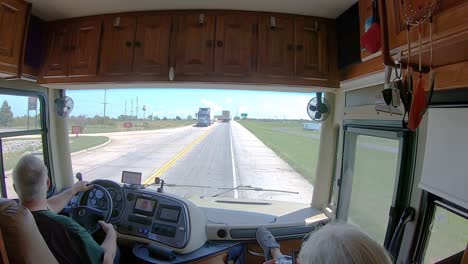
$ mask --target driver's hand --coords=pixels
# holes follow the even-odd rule
[[[113,225],[109,223],[103,222],[105,221],[99,220],[101,221],[98,221],[102,228],[106,234],[113,233],[115,234],[116,232]]]
[[[86,181],[77,181],[72,187],[75,193],[77,193],[87,191],[95,187],[93,186],[95,185],[90,184]]]

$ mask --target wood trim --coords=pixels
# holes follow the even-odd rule
[[[229,253],[228,251],[224,251],[214,256],[211,256],[202,260],[193,262],[195,264],[222,264],[227,263],[227,260]]]
[[[340,80],[343,81],[361,77],[370,74],[384,70],[384,67],[382,55],[378,57],[358,64],[354,64],[349,66],[345,69],[340,71]]]

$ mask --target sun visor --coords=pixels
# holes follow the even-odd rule
[[[428,112],[427,135],[426,139],[424,160],[421,180],[419,187],[458,205],[468,209],[468,122],[468,108],[430,108]]]

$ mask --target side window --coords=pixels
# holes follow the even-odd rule
[[[0,141],[1,151],[0,172],[1,196],[12,199],[18,197],[13,187],[12,171],[19,159],[25,155],[30,154],[36,156],[42,160],[48,165],[45,156],[47,152],[45,141],[45,132],[44,125],[45,115],[43,107],[45,100],[35,93],[25,94],[15,91],[5,90],[0,90]]]
[[[395,206],[395,196],[399,180],[402,140],[401,133],[390,131],[384,131],[365,129],[348,129],[345,133],[342,174],[338,208],[338,217],[341,219],[357,225],[370,236],[381,244],[385,242],[388,227],[392,220],[389,215],[390,209]]]
[[[430,227],[429,228],[429,237],[424,257],[424,263],[435,263],[448,258],[458,253],[463,252],[468,245],[468,219],[454,213],[438,205],[437,204],[435,210]]]

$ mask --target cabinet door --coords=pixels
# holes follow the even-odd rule
[[[265,75],[282,77],[294,75],[294,21],[292,16],[284,15],[275,15],[261,15],[259,19],[258,38],[259,43],[258,48],[259,55],[258,58],[258,72]]]
[[[253,72],[254,66],[256,59],[256,40],[257,16],[246,13],[238,13],[234,14],[224,15],[217,16],[216,27],[216,33],[215,64],[214,69],[217,74],[228,76],[246,76]]]
[[[69,69],[68,76],[93,76],[97,75],[97,65],[98,61],[99,47],[102,24],[102,20],[98,18],[96,19],[88,19],[76,22],[71,28],[71,41],[70,50]]]
[[[68,74],[68,51],[70,42],[69,39],[69,25],[64,23],[48,25],[46,53],[45,61],[42,70],[42,76],[46,78],[55,78],[66,77]]]
[[[215,16],[199,13],[195,13],[193,14],[182,15],[178,17],[178,27],[176,49],[176,73],[175,78],[186,76],[203,76],[207,75],[213,71],[214,50]]]
[[[328,61],[327,24],[324,23],[314,18],[297,17],[295,20],[295,41],[296,55],[295,60],[296,76],[297,76],[307,79],[327,79],[328,73]]]
[[[102,75],[113,76],[120,76],[132,73],[133,67],[133,48],[136,26],[136,18],[132,16],[112,16],[104,19],[101,59],[101,66],[100,68]]]
[[[149,75],[162,78],[160,79],[168,79],[169,67],[171,20],[171,16],[167,15],[147,15],[138,17],[134,54],[134,61],[133,70],[135,74],[142,75]]]
[[[0,72],[6,72],[15,75],[19,73],[19,66],[21,57],[21,53],[23,49],[23,39],[25,32],[26,13],[27,7],[25,2],[14,0],[0,0]]]

